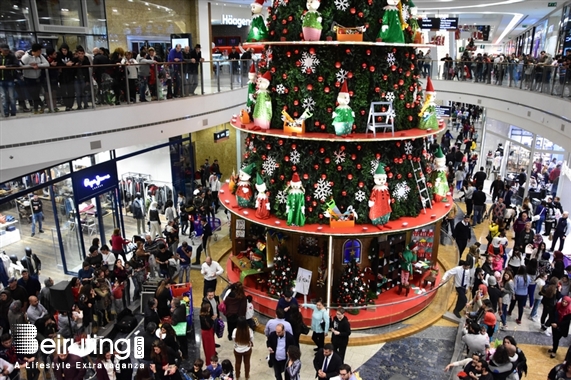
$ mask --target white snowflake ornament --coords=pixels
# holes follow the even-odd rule
[[[344,11],[348,9],[349,7],[349,0],[335,0],[334,2],[337,9],[337,10],[342,11]]]
[[[262,167],[269,176],[272,176],[277,166],[277,163],[275,158],[269,155],[262,165]]]
[[[345,69],[341,69],[336,73],[336,77],[337,81],[343,83],[348,77],[348,71],[344,70]]]
[[[387,92],[385,96],[385,99],[390,102],[393,102],[395,98],[394,92]]]
[[[355,193],[355,200],[359,202],[361,202],[366,199],[366,195],[364,191],[360,190]]]
[[[290,154],[290,160],[293,165],[297,165],[300,161],[300,153],[296,150],[292,150]]]
[[[282,84],[278,84],[276,87],[276,93],[277,93],[281,95],[285,94],[286,91],[286,87]]]
[[[409,141],[408,140],[405,144],[404,148],[405,154],[410,155],[408,154],[412,154],[413,148],[412,143]]]
[[[346,156],[345,152],[341,151],[334,151],[335,163],[338,165],[345,162],[345,158]]]
[[[323,179],[319,179],[316,187],[314,193],[314,198],[324,201],[328,199],[330,195],[331,197],[332,191],[331,186],[329,182]]]
[[[279,7],[280,6],[285,6],[283,7],[287,6],[287,0],[278,0],[277,6]]]
[[[287,195],[284,191],[280,190],[279,190],[276,196],[276,201],[281,204],[286,204],[287,202]]]
[[[311,96],[306,98],[304,98],[302,104],[303,108],[308,109],[311,111],[313,111],[315,107],[316,103]]]
[[[371,168],[370,171],[371,175],[374,175],[376,171],[379,164],[379,161],[377,160],[372,160],[370,163]]]
[[[387,54],[387,62],[390,66],[391,65],[395,64],[396,60],[394,53],[391,52]]]
[[[396,200],[401,201],[405,200],[408,196],[409,193],[411,189],[410,188],[406,182],[403,181],[398,183],[397,184],[393,193],[393,196]]]
[[[315,73],[316,69],[320,62],[316,55],[317,54],[312,54],[307,52],[303,52],[305,53],[302,53],[301,63],[301,67],[302,73],[307,74]]]

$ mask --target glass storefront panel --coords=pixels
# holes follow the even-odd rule
[[[0,44],[8,44],[12,51],[22,50],[25,51],[29,50],[36,39],[33,33],[20,33],[4,32],[0,32]]]
[[[56,179],[71,173],[70,172],[70,164],[68,163],[65,163],[55,166],[50,169],[50,174],[52,179]]]
[[[67,271],[76,272],[80,269],[83,258],[79,234],[80,228],[77,217],[73,195],[73,188],[71,179],[67,179],[52,186],[55,199],[58,226],[60,231],[64,254],[65,264]],[[59,247],[55,254],[58,260],[63,264]]]
[[[32,26],[32,18],[29,6],[29,0],[14,0],[10,1],[0,1],[0,28],[4,30],[17,31],[22,31],[31,30]]]
[[[87,25],[90,29],[91,33],[103,35],[107,34],[106,20],[105,9],[105,4],[103,1],[93,0],[86,0],[87,14]]]
[[[81,3],[81,1],[73,0],[35,0],[38,14],[39,23],[43,25],[79,26],[83,26]]]
[[[100,233],[102,237],[102,245],[106,244],[111,248],[109,241],[115,228],[120,228],[120,223],[118,217],[118,203],[116,190],[113,190],[106,193],[99,195],[99,202],[101,211],[100,214]]]

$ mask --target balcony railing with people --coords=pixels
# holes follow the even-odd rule
[[[429,76],[433,79],[461,81],[508,87],[525,91],[531,91],[567,99],[571,99],[571,69],[567,69],[562,63],[549,65],[532,63],[527,64],[523,62],[499,63],[488,62],[480,63],[472,61],[418,61],[423,78]]]
[[[212,94],[239,89],[248,86],[248,72],[253,60],[214,60],[190,64],[183,62],[158,62],[151,64],[128,64],[82,65],[38,67],[37,66],[0,67],[0,78],[4,78],[3,72],[13,74],[14,84],[4,86],[0,80],[0,96],[2,104],[2,116],[6,118],[12,116],[25,116],[66,111],[125,105],[142,102],[157,101],[200,95]],[[26,75],[26,71],[41,70],[40,78],[34,79],[30,78],[38,75]],[[72,71],[71,75],[62,75],[67,71]]]

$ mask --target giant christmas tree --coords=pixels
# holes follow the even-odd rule
[[[294,286],[295,274],[292,264],[291,258],[288,252],[287,246],[281,243],[278,247],[278,251],[274,259],[274,264],[269,281],[269,287],[268,292],[273,296],[279,297],[287,290],[292,290]]]
[[[391,198],[391,221],[403,216],[416,216],[422,209],[415,173],[421,177],[426,166],[426,134],[418,130],[420,105],[423,95],[415,55],[415,47],[408,44],[375,43],[383,24],[386,0],[348,0],[322,1],[318,10],[322,26],[321,40],[317,42],[303,42],[302,22],[307,11],[305,0],[275,0],[268,9],[269,41],[265,42],[265,54],[258,64],[260,74],[272,73],[269,90],[272,110],[271,129],[283,129],[282,111],[286,111],[292,118],[300,117],[307,110],[313,115],[305,121],[306,133],[311,133],[311,138],[284,136],[273,136],[267,133],[250,133],[245,140],[244,164],[255,164],[256,170],[268,179],[268,190],[274,214],[282,219],[286,219],[286,184],[297,172],[305,190],[305,224],[328,222],[323,212],[325,203],[333,199],[342,213],[352,206],[357,216],[356,223],[370,223],[368,216],[368,201],[374,184],[373,175],[379,165],[383,165]],[[393,103],[395,138],[384,141],[388,134],[379,135],[375,138],[365,136],[370,104],[379,101]],[[350,99],[349,106],[355,114],[351,132],[343,139],[337,138],[333,122],[339,91],[346,84]],[[337,43],[335,34],[330,30],[341,25],[347,27],[364,27],[363,43]],[[406,23],[408,12],[405,6],[402,13],[405,41],[411,43],[413,32]],[[387,121],[382,116],[377,121]]]

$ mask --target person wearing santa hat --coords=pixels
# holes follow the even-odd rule
[[[287,195],[286,211],[287,217],[287,225],[290,226],[292,225],[302,227],[305,223],[305,190],[302,185],[300,178],[297,172],[293,174],[293,175],[289,185],[286,189]]]
[[[246,40],[249,42],[263,41],[268,39],[268,31],[265,22],[264,18],[262,14],[264,0],[255,0],[251,5],[252,17],[252,21],[250,27],[250,31]]]
[[[258,127],[262,129],[269,129],[272,116],[272,104],[270,95],[268,89],[271,79],[271,75],[270,71],[266,71],[258,80],[258,88],[253,116],[254,122],[254,126]]]
[[[399,261],[401,268],[401,279],[398,290],[398,294],[400,295],[404,286],[406,290],[405,296],[408,296],[410,291],[410,284],[411,276],[413,272],[413,263],[417,261],[417,257],[416,253],[419,249],[418,245],[415,241],[411,241],[408,245],[403,252],[399,253]]]
[[[253,193],[250,181],[255,164],[253,163],[239,170],[239,180],[237,184],[237,188],[235,194],[237,201],[239,207],[251,207],[253,198]]]
[[[351,108],[349,107],[350,97],[348,90],[347,81],[344,81],[341,90],[338,95],[337,99],[338,105],[333,113],[333,125],[335,129],[335,133],[339,136],[345,136],[351,133],[355,118],[355,114]]]
[[[433,87],[430,77],[427,77],[427,81],[425,93],[426,97],[423,105],[418,115],[420,117],[419,122],[418,128],[424,130],[436,130],[439,128],[439,124],[436,109],[436,103],[434,102],[436,93]]]
[[[255,103],[256,87],[256,70],[255,65],[256,64],[252,63],[249,70],[248,77],[249,81],[248,82],[248,96],[246,104],[246,110],[251,117],[254,107]]]
[[[390,215],[392,210],[391,205],[391,199],[387,184],[387,177],[383,163],[380,162],[373,177],[375,184],[371,192],[370,198],[368,203],[369,207],[369,218],[371,219],[371,223],[379,227],[385,224],[389,221]]]

